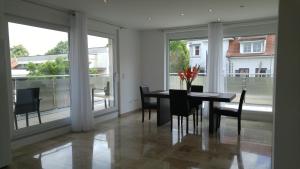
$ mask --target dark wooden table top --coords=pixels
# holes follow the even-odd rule
[[[201,93],[197,92],[192,92],[188,93],[188,95],[191,99],[206,101],[226,102],[231,102],[236,96],[236,94],[234,93],[213,93],[205,92]],[[165,98],[169,98],[169,91],[166,91],[161,90],[157,91],[152,91],[144,95],[147,97]]]

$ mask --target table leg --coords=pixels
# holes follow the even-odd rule
[[[157,126],[161,126],[169,122],[171,118],[170,109],[169,98],[158,98],[157,101],[158,106],[157,111]]]
[[[213,134],[216,128],[216,120],[214,112],[213,114],[214,103],[215,102],[211,101],[209,103],[209,133],[212,134]]]

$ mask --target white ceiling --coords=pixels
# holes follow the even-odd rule
[[[147,29],[164,28],[197,25],[206,24],[213,21],[217,21],[219,17],[223,22],[227,22],[262,18],[275,17],[278,15],[278,0],[107,0],[108,2],[104,4],[104,0],[40,0],[59,7],[75,10],[81,10],[86,12],[90,16],[96,18],[122,26],[137,29]],[[180,16],[182,12],[185,16]],[[208,11],[212,8],[212,12]],[[148,20],[150,16],[152,20]]]

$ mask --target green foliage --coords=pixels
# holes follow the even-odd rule
[[[10,56],[14,58],[26,56],[30,55],[29,54],[28,50],[22,45],[18,45],[16,46],[12,46],[14,47],[10,48]]]
[[[45,55],[52,55],[63,54],[67,54],[68,52],[68,41],[60,41],[54,48],[49,50]]]
[[[39,64],[29,63],[27,66],[27,71],[29,71],[28,77],[29,76],[35,76],[54,75],[62,75],[69,74],[69,62],[63,57],[59,57],[54,61],[48,61],[44,63]]]
[[[97,74],[98,72],[99,71],[95,68],[90,68],[89,70],[89,74]]]
[[[177,73],[182,70],[187,68],[189,65],[189,61],[190,57],[189,55],[189,51],[187,47],[187,42],[183,40],[180,40],[176,41],[170,41],[169,46],[170,54],[169,58],[170,68],[170,73]]]

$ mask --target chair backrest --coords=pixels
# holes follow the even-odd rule
[[[191,88],[191,92],[201,92],[202,94],[203,90],[203,86],[201,85],[192,85]]]
[[[189,106],[188,95],[187,90],[169,90],[170,100],[170,108],[171,114],[176,115],[178,115],[185,116],[189,114]]]
[[[105,96],[109,96],[110,94],[110,83],[111,82],[107,81],[106,86],[105,85],[104,90]]]
[[[17,89],[16,96],[15,113],[18,114],[22,114],[31,112],[36,111],[39,109],[39,88],[29,88],[25,89]]]
[[[149,87],[145,86],[140,86],[140,88],[141,100],[142,106],[143,108],[145,103],[149,103],[150,102],[150,98],[148,97],[144,97],[144,93],[145,94],[149,93],[150,89],[149,91]]]
[[[241,94],[240,99],[238,110],[238,114],[240,115],[242,111],[243,103],[245,102],[245,98],[246,90],[243,90]]]

